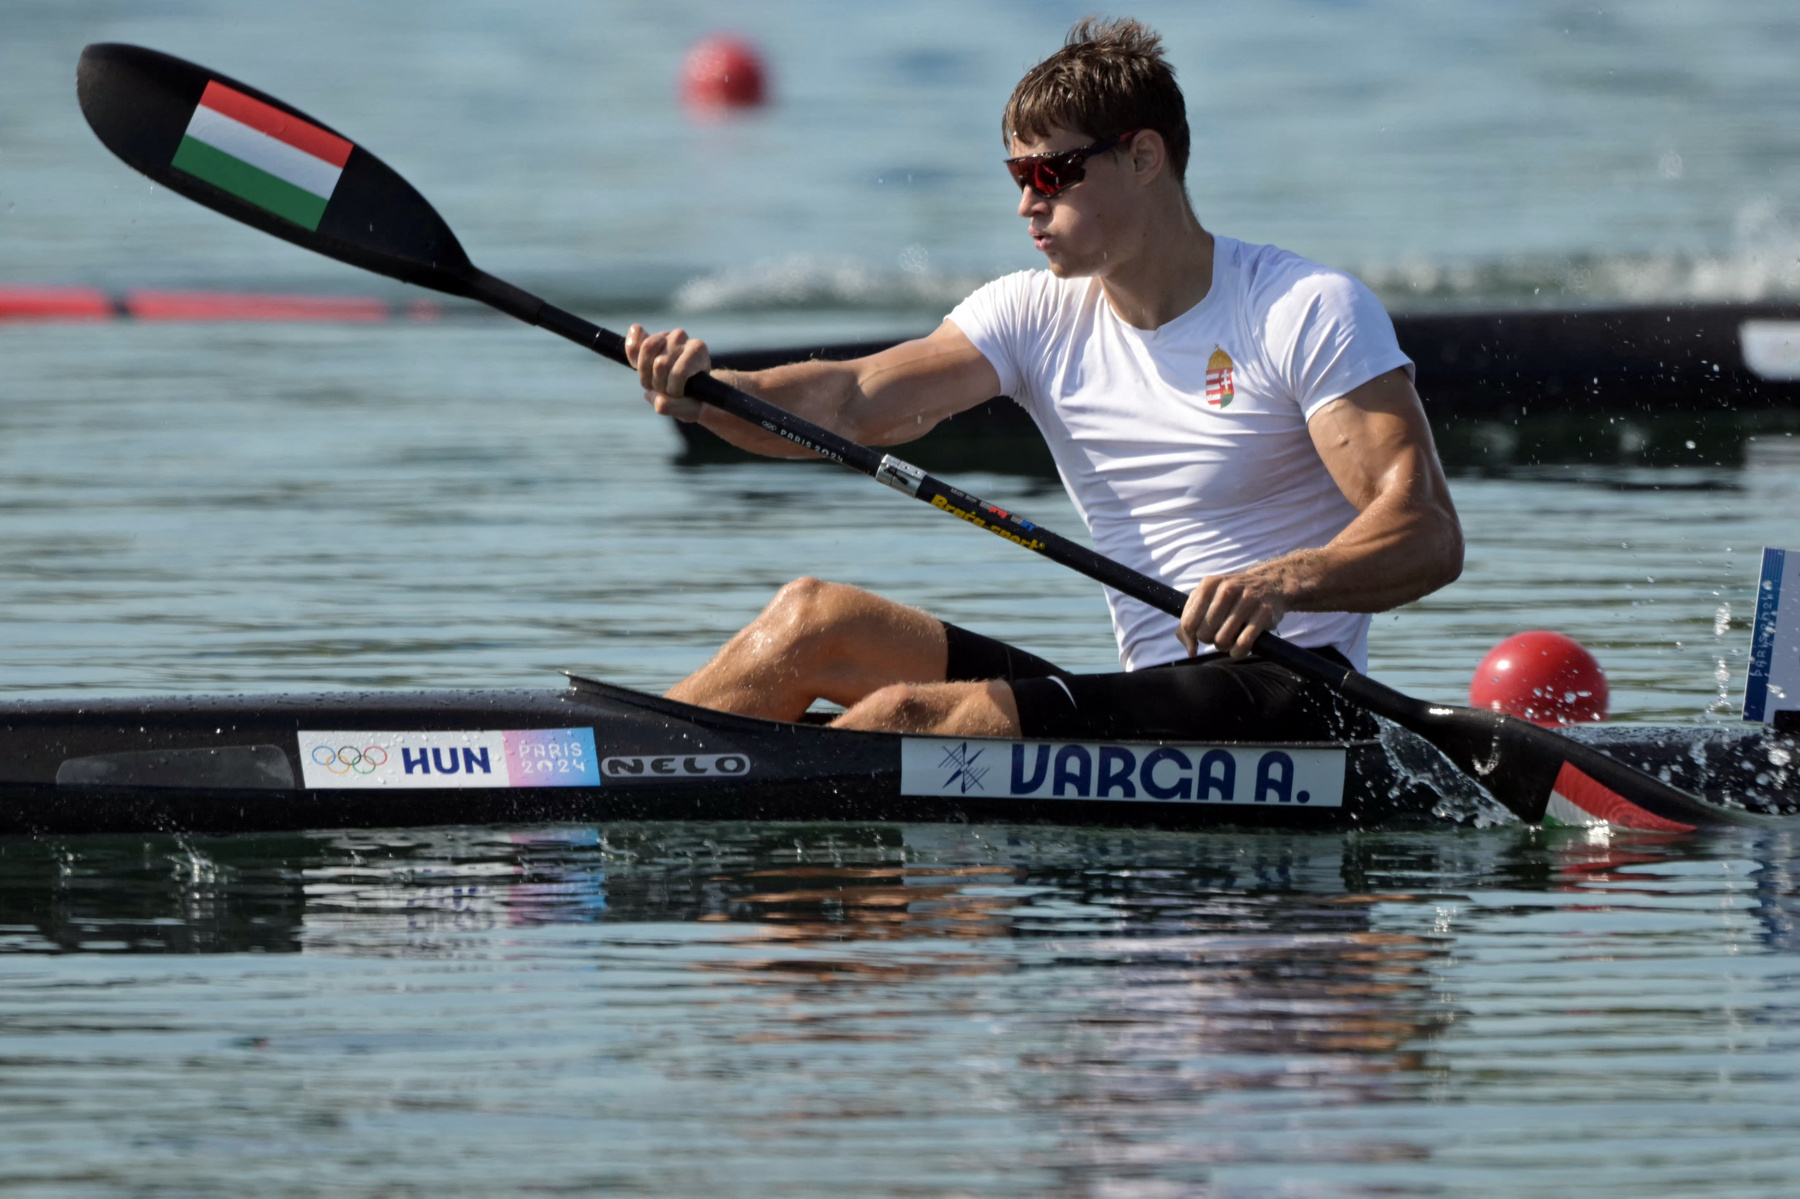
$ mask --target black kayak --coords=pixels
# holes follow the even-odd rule
[[[1338,830],[1498,817],[1501,810],[1425,743],[1392,726],[1368,740],[1281,743],[1047,742],[866,733],[723,714],[573,675],[564,690],[387,692],[0,703],[0,834],[207,832],[621,819],[943,821]],[[1588,729],[1581,738],[1715,802],[1776,814],[1800,809],[1800,781],[1786,763],[1800,760],[1800,741],[1762,726],[1691,728],[1639,725]]]

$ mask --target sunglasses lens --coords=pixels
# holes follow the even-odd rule
[[[1058,153],[1008,159],[1004,162],[1018,186],[1029,188],[1043,198],[1051,198],[1066,188],[1082,181],[1085,176],[1085,159],[1091,155],[1121,147],[1143,130],[1139,129],[1106,139],[1084,148]]]
[[[1030,188],[1043,198],[1051,198],[1065,188],[1081,180],[1083,173],[1080,164],[1073,155],[1057,155],[1048,157],[1008,162],[1008,167],[1018,186]]]

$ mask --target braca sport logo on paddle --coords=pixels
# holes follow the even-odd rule
[[[214,80],[208,83],[171,162],[172,167],[310,231],[316,231],[353,148],[353,143]]]
[[[1216,346],[1209,359],[1205,379],[1205,401],[1210,406],[1220,408],[1228,407],[1234,397],[1233,360],[1222,348]]]

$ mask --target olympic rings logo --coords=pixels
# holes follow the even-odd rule
[[[389,761],[389,753],[381,746],[369,746],[361,748],[343,747],[334,750],[326,746],[318,746],[312,752],[312,760],[335,774],[355,773],[365,775],[370,774]]]

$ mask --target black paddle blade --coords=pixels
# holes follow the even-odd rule
[[[1366,693],[1381,702],[1377,710],[1426,739],[1527,824],[1608,825],[1615,828],[1667,832],[1689,832],[1698,828],[1724,826],[1779,827],[1785,822],[1762,815],[1717,806],[1621,762],[1592,747],[1510,715],[1462,707],[1432,705],[1407,698],[1404,704],[1391,702],[1396,693],[1361,677],[1343,688],[1353,698]]]
[[[82,114],[103,143],[121,159],[156,182],[238,221],[352,265],[452,294],[468,295],[476,272],[451,230],[422,196],[379,159],[321,123],[259,90],[167,54],[127,44],[88,45],[81,55],[76,79]]]

